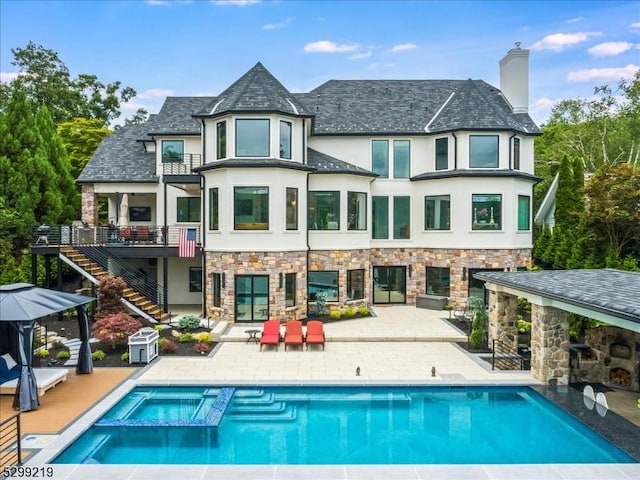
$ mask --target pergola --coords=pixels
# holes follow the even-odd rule
[[[478,272],[474,277],[484,281],[489,294],[489,338],[499,340],[517,348],[517,299],[522,296],[532,304],[532,324],[531,365],[533,377],[542,382],[569,383],[570,352],[568,311],[640,334],[640,273],[609,269],[583,269],[579,270],[561,270],[506,272]]]
[[[26,283],[17,283],[8,285],[0,286],[0,354],[9,352],[22,364],[14,401],[14,408],[26,411],[37,409],[39,405],[32,366],[34,339],[34,325],[36,320],[54,314],[75,308],[78,317],[81,345],[76,371],[79,375],[92,373],[93,367],[89,339],[89,329],[86,305],[96,299],[90,297],[36,287]]]

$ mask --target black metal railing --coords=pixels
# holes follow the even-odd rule
[[[13,466],[20,465],[22,462],[21,439],[21,434],[20,413],[17,413],[0,422],[0,475],[9,468]]]
[[[185,154],[181,155],[165,154],[162,158],[162,170],[164,175],[193,175],[193,168],[200,166],[202,163],[200,154]]]
[[[164,305],[164,288],[159,284],[155,280],[140,269],[132,265],[127,261],[112,253],[108,254],[101,248],[93,246],[81,246],[76,249],[108,272],[114,272],[117,276],[122,277],[129,286],[147,299],[160,306]]]
[[[110,246],[160,246],[164,245],[174,247],[179,246],[180,232],[181,228],[194,228],[196,232],[196,243],[200,244],[200,226],[191,227],[151,225],[128,225],[118,226],[114,225],[104,226],[80,226],[58,225],[53,226],[41,225],[32,229],[32,245],[37,246],[58,245],[81,246],[89,245]]]
[[[492,370],[498,369],[501,370],[524,370],[525,365],[524,358],[518,351],[518,349],[496,339],[493,339],[492,344]]]

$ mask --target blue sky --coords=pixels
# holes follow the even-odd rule
[[[517,41],[530,50],[530,113],[537,123],[545,123],[552,105],[563,98],[591,97],[594,87],[606,84],[614,87],[620,78],[630,79],[640,67],[640,1],[589,0],[575,1],[394,1],[211,0],[62,1],[0,0],[0,80],[7,81],[16,74],[10,49],[25,46],[30,40],[56,52],[73,74],[92,73],[105,83],[118,80],[136,89],[139,95],[123,107],[123,116],[130,116],[140,105],[155,114],[167,95],[216,95],[259,61],[292,92],[306,92],[330,79],[481,79],[499,87],[498,62]]]

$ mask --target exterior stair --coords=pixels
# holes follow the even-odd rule
[[[85,255],[74,248],[69,246],[65,246],[60,249],[61,258],[74,268],[86,278],[93,283],[97,285],[102,278],[111,274]],[[170,320],[170,314],[163,311],[161,307],[147,298],[128,285],[123,291],[123,303],[148,320],[155,322],[163,322]]]

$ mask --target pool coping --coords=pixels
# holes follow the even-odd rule
[[[46,477],[62,480],[108,479],[113,480],[147,480],[152,477],[167,480],[197,480],[215,478],[242,478],[246,480],[292,480],[309,479],[362,480],[453,479],[492,480],[500,479],[591,480],[637,480],[640,469],[640,463],[616,464],[478,464],[354,465],[141,465],[128,464],[108,465],[70,464],[50,464],[55,457],[130,391],[137,386],[150,386],[203,385],[192,380],[163,382],[139,379],[141,372],[114,389],[79,419],[64,430],[25,462],[25,466],[51,466],[54,475]],[[492,382],[478,381],[445,382],[435,385],[430,382],[385,381],[367,380],[357,381],[260,381],[240,379],[234,381],[207,382],[208,386],[398,386],[462,387],[483,386],[530,386],[576,418],[603,436],[637,460],[640,459],[640,445],[636,446],[637,452],[631,454],[628,449],[634,438],[639,438],[640,428],[609,411],[606,419],[594,413],[581,415],[578,406],[582,401],[582,394],[570,387],[551,387],[506,380]],[[609,436],[626,439],[625,448]]]

